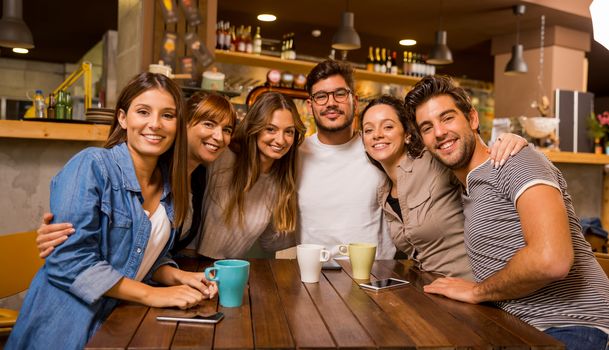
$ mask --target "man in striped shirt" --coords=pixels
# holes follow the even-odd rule
[[[435,157],[454,172],[464,186],[465,244],[476,282],[453,278],[440,278],[425,287],[425,291],[470,303],[493,302],[499,307],[565,343],[568,349],[606,349],[609,330],[609,281],[596,261],[590,247],[584,238],[562,175],[545,156],[531,148],[525,148],[497,169],[489,159],[486,146],[478,134],[479,118],[466,93],[447,77],[425,77],[406,95],[406,106],[412,119],[417,124],[424,144]]]

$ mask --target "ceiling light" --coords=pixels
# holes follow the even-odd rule
[[[22,54],[26,54],[30,51],[28,49],[24,48],[14,48],[11,50],[15,53]]]
[[[447,31],[441,30],[436,32],[436,37],[434,46],[429,54],[428,58],[425,62],[429,64],[438,65],[449,64],[453,62],[452,54],[450,50],[447,45]]]
[[[257,19],[264,22],[272,22],[276,20],[276,16],[271,14],[261,14],[257,16]]]
[[[512,75],[523,74],[528,72],[528,67],[523,57],[523,45],[519,43],[519,17],[525,13],[526,9],[525,5],[515,5],[513,8],[513,12],[517,19],[516,44],[512,48],[512,55],[510,59],[505,68],[504,73],[507,75]]]
[[[3,15],[1,20],[0,18],[0,46],[12,48],[25,48],[29,49],[34,48],[34,44],[31,32],[22,18],[22,0],[3,0]]]
[[[452,53],[447,45],[447,31],[442,29],[443,7],[443,2],[444,1],[440,0],[439,13],[440,11],[438,31],[437,30],[435,34],[435,43],[430,52],[426,61],[426,63],[434,65],[442,65],[449,64],[453,63]]]
[[[341,19],[341,24],[336,33],[334,34],[332,42],[332,48],[340,50],[350,50],[359,49],[361,45],[360,39],[358,34],[354,28],[354,12],[343,12]]]
[[[399,44],[403,46],[413,46],[417,44],[417,41],[413,39],[403,39],[399,41]]]

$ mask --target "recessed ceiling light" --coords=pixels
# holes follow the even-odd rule
[[[313,29],[315,30],[312,30],[311,34],[312,36],[317,38],[318,37],[321,35],[321,30],[317,29]]]
[[[276,16],[271,14],[261,14],[257,16],[257,19],[261,21],[268,22],[272,22],[276,20]]]
[[[399,44],[403,46],[413,46],[417,44],[416,40],[410,39],[403,39],[399,41]]]
[[[11,50],[15,53],[23,54],[27,54],[29,51],[28,49],[22,48],[14,48]]]

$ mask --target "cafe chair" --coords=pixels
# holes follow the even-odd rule
[[[594,252],[595,256],[599,264],[603,270],[607,275],[609,278],[609,254],[607,253],[602,253]]]
[[[37,271],[43,265],[44,260],[39,257],[39,253],[36,247],[36,231],[9,234],[0,234],[0,299],[15,295],[26,290]],[[9,309],[0,308],[0,336],[4,336],[10,333],[12,327],[15,323],[18,315],[18,311]]]

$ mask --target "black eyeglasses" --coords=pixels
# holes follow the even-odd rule
[[[321,91],[311,95],[311,99],[318,105],[323,105],[327,104],[329,100],[329,96],[332,95],[335,101],[341,103],[346,101],[351,93],[350,89],[340,88],[331,92]]]

